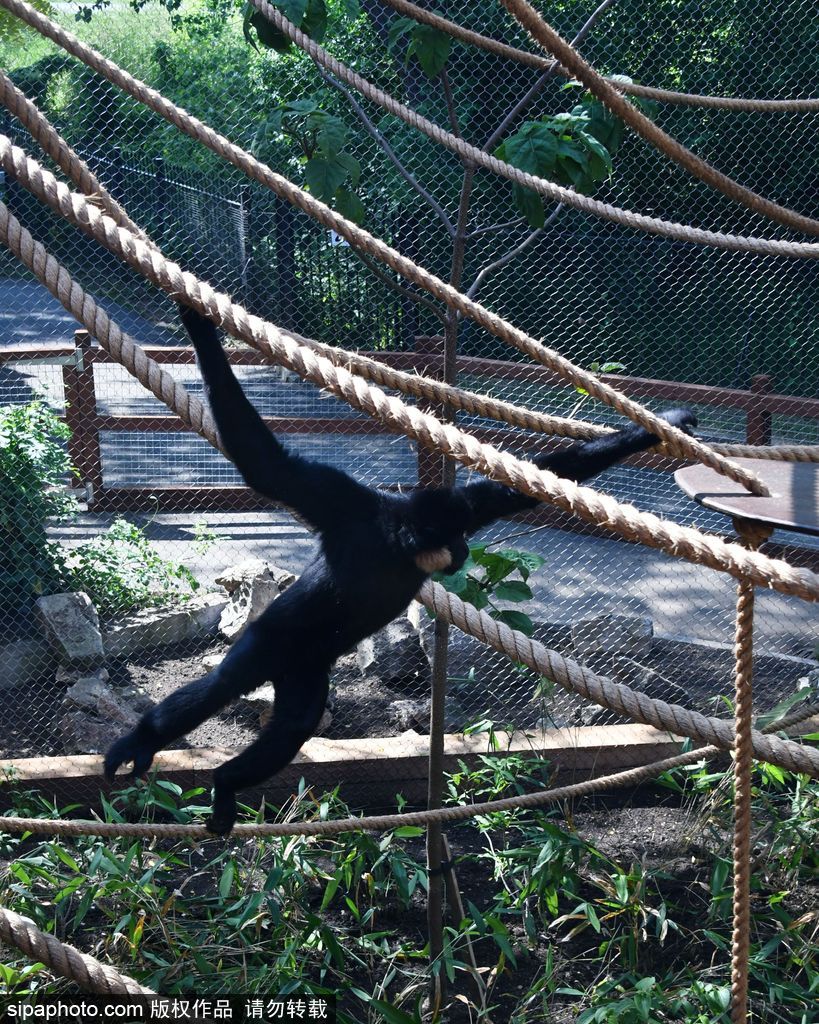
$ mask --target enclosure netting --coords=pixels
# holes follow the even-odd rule
[[[819,443],[819,409],[815,403],[819,374],[815,316],[819,279],[816,261],[729,252],[645,235],[572,210],[545,207],[546,227],[508,263],[492,268],[534,233],[514,207],[511,183],[479,171],[470,195],[462,290],[585,368],[612,363],[625,376],[744,391],[762,374],[773,391],[795,397],[771,417],[772,442]],[[442,351],[440,308],[385,270],[363,263],[351,247],[153,115],[35,33],[23,31],[0,44],[3,65],[168,257],[231,294],[249,310],[306,336],[350,349],[413,354],[421,361]],[[291,179],[304,183],[305,99],[344,123],[343,148],[362,168],[355,188],[367,229],[446,280],[451,275],[452,239],[465,170],[457,158],[358,96],[354,107],[297,49],[286,55],[247,45],[238,12],[216,1],[173,13],[152,2],[138,12],[118,2],[76,21],[72,7],[51,12],[75,34]],[[141,527],[159,556],[188,566],[205,592],[224,569],[253,556],[299,573],[309,560],[314,541],[286,512],[248,505],[233,467],[198,436],[144,421],[167,410],[114,362],[93,362],[92,416],[73,424],[72,458],[96,478],[79,496],[91,504],[48,528],[49,538],[71,547],[102,536],[118,514]],[[733,686],[733,588],[708,569],[597,533],[578,532],[573,517],[558,513],[496,525],[481,538],[494,551],[514,548],[546,558],[529,580],[535,597],[521,605],[493,595],[496,610],[526,612],[546,644],[577,655],[571,627],[590,617],[611,613],[649,621],[654,642],[626,650],[623,681],[712,714]],[[580,49],[596,68],[656,86],[727,96],[809,97],[818,75],[814,5],[794,0],[781,5],[719,3],[704,10],[671,3],[617,5],[599,17]],[[390,31],[399,16],[379,3],[366,3],[354,24],[333,8],[327,48],[394,95],[476,145],[484,146],[542,72],[454,42],[445,63],[452,101],[441,78],[431,80]],[[237,370],[250,397],[296,450],[343,468],[369,484],[408,487],[434,479],[437,460],[288,372],[250,364]],[[815,215],[816,113],[750,113],[665,105],[651,112],[666,130],[741,183],[808,215]],[[4,253],[0,257],[0,405],[22,405],[37,397],[71,420],[74,323],[51,296]],[[572,727],[616,720],[613,713],[587,708],[460,634],[450,642],[448,731],[483,720],[518,729]],[[185,344],[173,305],[110,254],[57,218],[15,183],[6,180],[2,199],[141,344],[167,347]],[[0,619],[0,653],[15,684],[0,754],[6,758],[89,750],[65,723],[64,694],[28,600],[7,608]],[[771,235],[770,224],[701,183],[629,134],[594,197],[653,216],[737,234]],[[523,360],[473,322],[460,322],[458,384],[530,408],[614,425],[616,414]],[[427,688],[410,644],[406,672],[392,662],[387,679],[350,657],[336,675],[328,737],[424,732]],[[761,708],[788,696],[815,665],[815,610],[794,598],[762,591],[756,609],[757,691]],[[112,682],[157,697],[203,671],[202,658],[226,649],[212,632],[172,646],[161,636],[132,656],[108,659]],[[679,491],[667,467],[648,457],[608,472],[597,487],[676,522],[725,533],[727,520],[692,503]],[[744,440],[748,420],[733,391],[681,392],[708,440]],[[491,5],[449,3],[446,15],[489,35],[532,48],[506,13]],[[528,120],[571,110],[581,92],[555,75],[493,147]],[[200,728],[192,739],[198,746],[240,744],[252,735],[258,709],[251,706]],[[549,12],[558,30],[572,38],[592,11],[571,1]],[[191,357],[167,368],[197,394],[202,388]],[[632,393],[656,410],[681,401],[643,385]],[[531,453],[536,436],[509,432],[502,444],[516,454]],[[811,564],[816,547],[792,534],[794,564]],[[27,150],[31,139],[11,117],[3,130]],[[102,625],[123,611],[109,585]],[[480,430],[498,425],[460,414],[459,425]],[[420,613],[420,634],[428,652],[431,621]],[[43,589],[32,569],[28,597]],[[29,351],[7,359],[10,345]]]

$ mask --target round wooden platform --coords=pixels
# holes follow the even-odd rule
[[[685,493],[704,506],[737,518],[767,524],[773,527],[815,535],[819,535],[819,463],[785,462],[760,459],[737,458],[731,460],[753,471],[768,487],[771,495],[763,497],[751,495],[740,485],[702,465],[693,465],[677,471],[675,475],[676,482]]]

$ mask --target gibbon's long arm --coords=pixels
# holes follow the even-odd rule
[[[180,315],[195,348],[208,400],[225,449],[249,487],[261,494],[289,506],[320,532],[341,521],[373,515],[377,500],[375,492],[336,468],[308,460],[287,450],[270,431],[244,393],[223,350],[217,329],[211,321],[191,308],[180,304]]]
[[[632,425],[621,430],[590,441],[576,443],[557,451],[537,456],[532,460],[538,468],[546,469],[564,478],[577,482],[588,480],[628,456],[646,450],[659,443],[659,438],[637,425]],[[509,487],[490,480],[478,480],[456,489],[466,500],[472,510],[466,534],[471,534],[494,521],[535,507],[540,504],[539,500],[519,492]],[[697,417],[688,409],[673,409],[660,414],[662,418],[688,432],[697,425]]]

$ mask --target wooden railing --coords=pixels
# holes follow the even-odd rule
[[[115,362],[103,349],[93,345],[87,331],[77,330],[72,345],[45,348],[0,347],[0,364],[44,363],[61,365],[65,397],[65,419],[71,430],[70,455],[87,492],[90,511],[189,510],[232,511],[269,508],[273,503],[242,487],[110,487],[105,484],[100,445],[100,432],[171,432],[188,430],[184,423],[174,415],[105,415],[98,413],[94,366]],[[819,399],[777,394],[770,376],[756,375],[749,390],[734,389],[607,374],[604,379],[633,398],[659,399],[676,404],[690,404],[745,412],[745,440],[752,445],[771,444],[772,417],[778,414],[819,421]],[[277,434],[370,435],[387,432],[383,426],[363,417],[265,417],[265,421]],[[546,388],[566,386],[553,372],[537,365],[463,356],[458,358],[458,374],[504,380],[524,380]],[[437,339],[420,338],[416,352],[372,352],[367,354],[398,369],[440,377],[444,359],[435,351]],[[473,432],[486,442],[540,450],[558,442],[500,426],[478,428]],[[167,365],[195,365],[195,355],[191,347],[145,347],[155,361]],[[435,484],[439,463],[434,454],[421,451],[418,458],[418,480]],[[251,349],[230,350],[229,359],[236,366],[264,366],[265,358]],[[659,455],[639,456],[639,466],[667,472],[679,468],[679,461]],[[567,517],[545,506],[536,513],[539,523],[567,528]],[[610,533],[572,520],[571,530],[609,537]],[[381,481],[384,486],[397,485],[399,481]],[[401,481],[405,485],[414,485],[417,481]]]

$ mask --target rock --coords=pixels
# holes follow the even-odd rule
[[[356,651],[357,662],[361,674],[374,675],[388,686],[411,695],[427,693],[430,675],[429,663],[423,649],[419,633],[407,618],[396,620],[360,643]]]
[[[688,703],[688,694],[683,687],[663,675],[631,658],[617,656],[612,659],[611,679],[639,691],[651,698],[684,705]]]
[[[75,686],[84,680],[88,680],[93,679],[98,680],[103,684],[107,684],[109,677],[108,671],[104,668],[99,668],[95,670],[89,670],[68,668],[64,666],[58,666],[56,674],[56,684],[65,686],[66,688]]]
[[[0,646],[0,691],[30,685],[52,676],[56,663],[56,651],[45,639],[31,638],[18,640]]]
[[[275,581],[282,591],[295,581],[296,577],[292,572],[266,560],[255,558],[251,558],[223,570],[215,580],[216,584],[225,588],[230,595],[239,588],[241,584],[249,582],[262,574],[266,574]]]
[[[69,665],[94,667],[101,664],[104,659],[103,642],[96,610],[90,599],[84,592],[49,595],[36,599],[37,612],[49,640],[55,648],[59,662]]]
[[[208,673],[219,665],[224,659],[226,652],[215,652],[204,655],[202,659],[202,666]]]
[[[275,699],[275,690],[273,684],[267,683],[252,691],[239,697],[237,702],[239,706],[247,710],[261,715],[272,707]]]
[[[585,664],[604,663],[615,656],[629,657],[638,661],[646,659],[650,653],[653,637],[653,624],[650,618],[641,616],[606,614],[575,622],[572,627],[572,641],[575,656]]]
[[[220,616],[228,601],[224,594],[210,593],[195,597],[184,604],[169,608],[141,610],[105,626],[103,641],[106,655],[113,658],[125,658],[149,652],[186,641],[202,639],[215,635]]]
[[[220,634],[229,642],[233,642],[241,635],[248,624],[258,618],[266,609],[296,578],[293,574],[271,563],[256,559],[251,559],[223,572],[217,580],[230,593],[230,599],[222,614],[219,625]]]
[[[393,726],[402,731],[412,730],[418,732],[428,732],[430,726],[431,698],[420,699],[402,699],[394,701],[387,706],[386,713],[387,719]]]
[[[77,674],[78,678],[68,689],[56,716],[57,729],[61,735],[66,753],[103,753],[117,737],[134,728],[140,717],[139,710],[123,694],[117,693],[107,684],[108,674],[104,669],[88,674]]]

